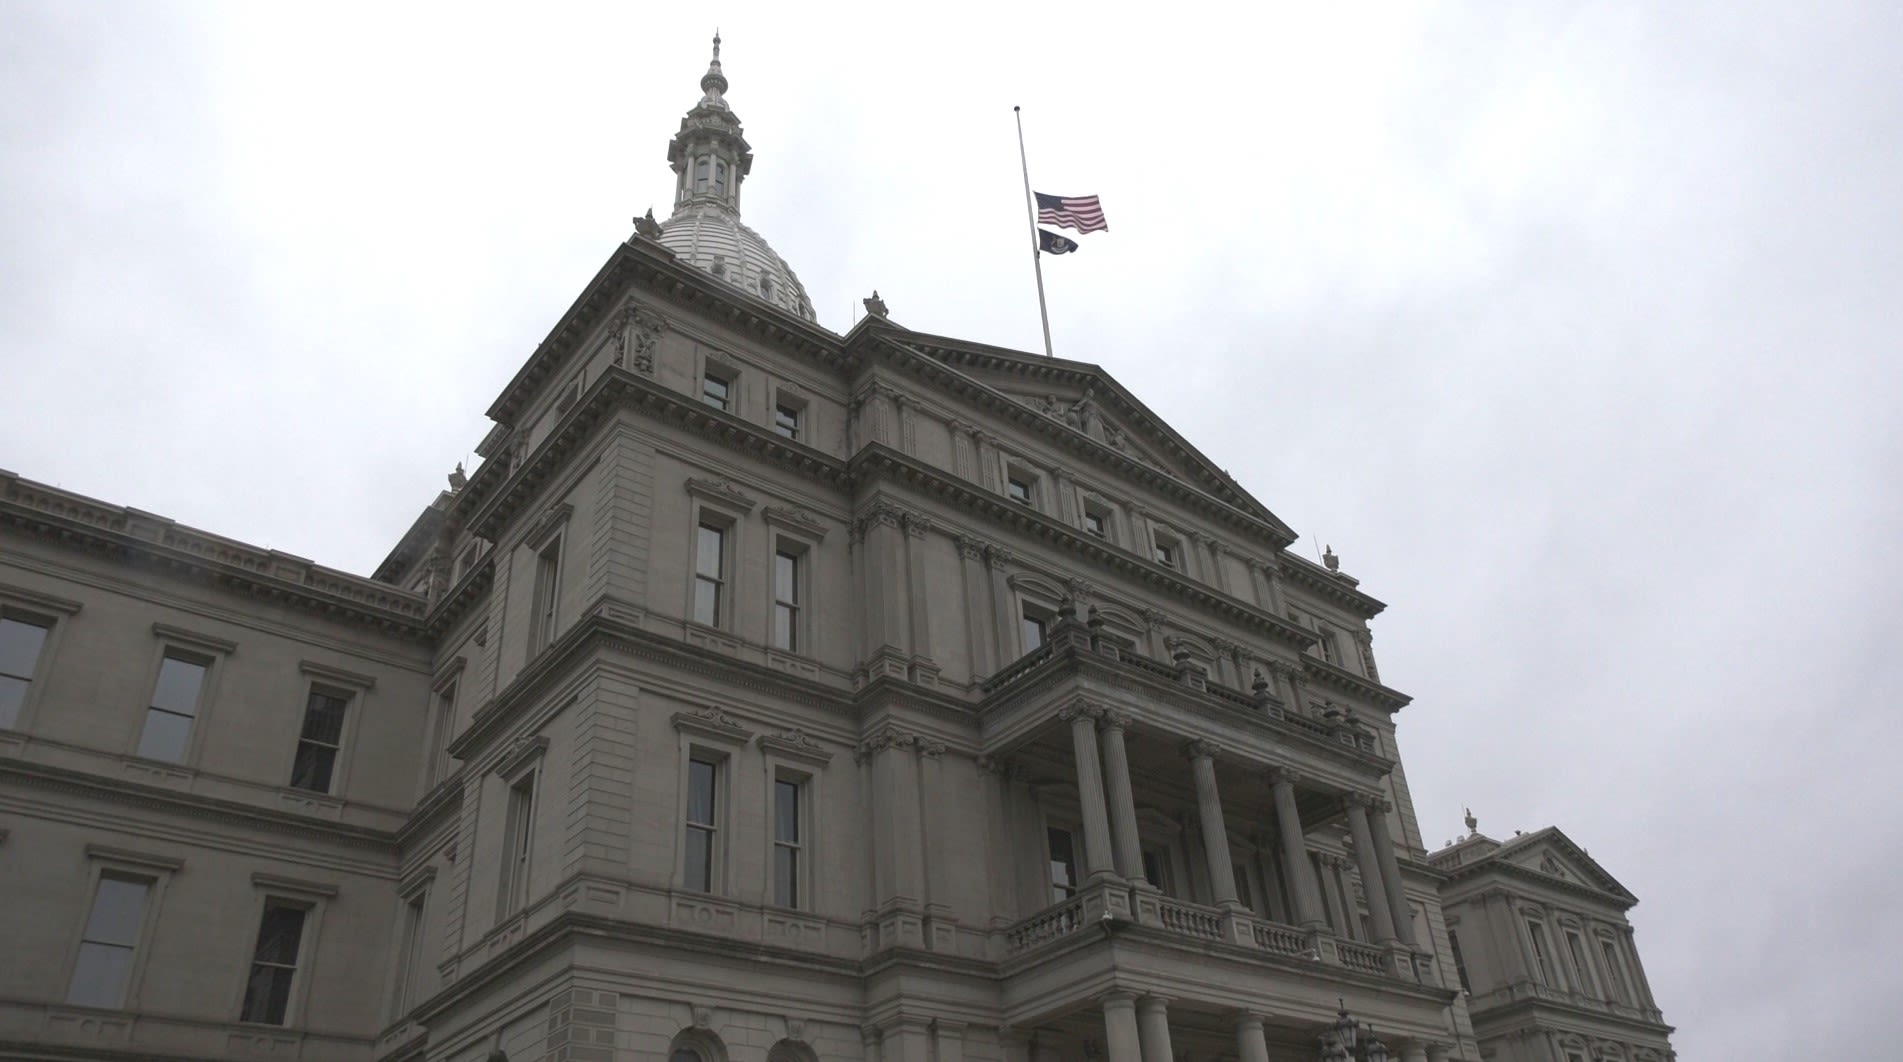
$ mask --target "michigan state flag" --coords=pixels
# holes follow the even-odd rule
[[[1067,253],[1076,250],[1080,245],[1067,237],[1039,228],[1039,246],[1041,251],[1055,255]]]

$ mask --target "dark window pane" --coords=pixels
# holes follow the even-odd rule
[[[340,744],[344,716],[348,701],[344,698],[318,691],[312,691],[309,698],[301,736],[305,739],[332,745]]]
[[[307,912],[302,908],[281,904],[268,905],[263,916],[255,957],[258,962],[293,966],[297,961],[300,939]]]
[[[20,708],[23,704],[29,684],[26,680],[7,676],[0,676],[0,729],[11,729],[16,725]]]
[[[285,1022],[291,986],[295,971],[288,968],[265,965],[253,965],[248,981],[241,1016],[241,1021],[280,1025]]]
[[[47,634],[47,627],[11,618],[0,618],[0,675],[9,675],[24,679],[31,679],[34,666]]]
[[[330,792],[333,771],[338,749],[334,747],[301,740],[297,749],[290,787],[321,793]]]
[[[187,716],[195,715],[205,672],[204,666],[168,656],[163,660],[151,703],[152,706]]]
[[[689,787],[687,820],[693,824],[713,825],[715,810],[715,799],[716,765],[702,760],[689,760]]]
[[[719,621],[718,595],[719,587],[717,583],[703,578],[697,578],[695,590],[694,621],[709,626],[717,626]]]
[[[687,846],[685,876],[685,888],[703,892],[711,891],[711,871],[713,836],[710,831],[697,827],[689,827],[687,834]]]
[[[84,936],[87,941],[133,947],[137,942],[143,919],[143,907],[148,889],[148,883],[109,877],[101,877]]]
[[[130,947],[82,942],[67,996],[67,1003],[104,1008],[118,1008],[123,1006],[134,954]]]
[[[1022,618],[1022,630],[1025,652],[1040,647],[1045,641],[1045,624],[1041,619],[1027,615]]]
[[[800,787],[797,783],[786,781],[775,781],[775,839],[783,842],[796,843],[800,840],[799,827],[799,809]]]
[[[701,1055],[691,1048],[683,1047],[675,1050],[670,1058],[669,1062],[704,1062]]]
[[[1094,536],[1103,537],[1105,533],[1104,520],[1102,516],[1094,513],[1086,513],[1084,521],[1086,531]]]
[[[146,758],[171,762],[181,762],[186,755],[192,722],[191,718],[155,708],[149,709],[137,754]]]
[[[778,845],[775,850],[774,882],[775,890],[775,904],[785,907],[798,907],[797,859],[798,853],[796,849]]]

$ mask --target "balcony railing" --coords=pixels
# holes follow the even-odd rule
[[[1417,966],[1428,957],[1339,938],[1324,929],[1305,929],[1265,920],[1239,909],[1206,906],[1161,895],[1153,889],[1132,886],[1116,881],[1101,881],[1083,888],[1075,895],[1035,913],[1005,931],[1005,954],[1013,956],[1034,952],[1096,924],[1131,924],[1148,928],[1188,942],[1228,944],[1286,958],[1297,958],[1328,967],[1410,982],[1432,983]]]

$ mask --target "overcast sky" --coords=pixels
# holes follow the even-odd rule
[[[927,20],[887,3],[818,16],[812,4],[474,6],[0,3],[0,468],[367,574],[487,429],[482,412],[644,210],[671,200],[664,145],[693,101],[718,19],[732,103],[756,152],[744,215],[795,266],[827,327],[844,332],[857,300],[877,287],[903,325],[1032,351],[1039,342],[1011,105],[1021,104],[1037,188],[1102,197],[1111,228],[1045,268],[1058,355],[1102,364],[1275,511],[1392,605],[1375,626],[1383,678],[1417,698],[1400,716],[1402,747],[1430,849],[1456,835],[1464,804],[1496,838],[1557,823],[1642,898],[1632,917],[1656,993],[1685,1060],[1891,1053],[1903,951],[1903,819],[1894,769],[1903,740],[1897,336],[1903,130],[1899,5],[1689,3],[1347,6],[1313,3],[1127,16],[962,2]]]

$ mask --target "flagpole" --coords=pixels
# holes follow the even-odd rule
[[[1025,151],[1020,107],[1014,105],[1022,165],[1027,215],[1037,288],[1044,344],[1047,357],[1053,357],[1051,337],[1045,293],[1041,272],[1041,257],[1032,192],[1028,176],[1028,160]]]

